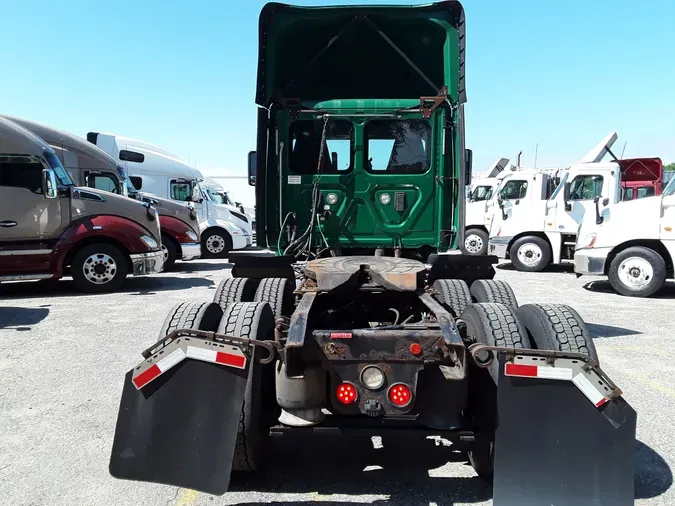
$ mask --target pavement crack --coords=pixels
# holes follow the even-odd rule
[[[166,506],[168,506],[172,503],[176,501],[180,492],[181,488],[177,488],[176,492],[173,498],[169,499],[166,504]]]

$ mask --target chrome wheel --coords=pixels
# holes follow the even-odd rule
[[[629,257],[619,265],[617,273],[621,283],[630,288],[638,290],[647,286],[652,280],[654,276],[654,271],[652,265],[645,259],[638,257]]]
[[[469,234],[465,239],[465,250],[470,253],[479,253],[483,249],[484,245],[483,239],[479,235],[475,234]]]
[[[206,248],[209,253],[216,255],[221,253],[224,251],[226,242],[224,238],[216,234],[209,236],[206,241]]]
[[[542,250],[537,244],[531,243],[524,243],[518,250],[517,254],[519,261],[523,264],[528,267],[533,267],[537,265],[541,262],[543,254]]]
[[[84,261],[82,269],[85,279],[93,284],[102,285],[112,281],[118,271],[117,264],[111,256],[102,253],[98,253],[90,256]]]
[[[169,258],[169,252],[165,245],[162,242],[161,248],[162,250],[164,263],[168,263],[167,262]]]

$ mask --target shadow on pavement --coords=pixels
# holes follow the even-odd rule
[[[47,317],[49,313],[48,305],[35,308],[9,307],[0,307],[0,329],[12,329],[18,331],[27,331],[31,330],[31,326],[36,325]]]
[[[593,338],[604,338],[624,336],[641,334],[641,332],[625,328],[599,324],[587,323],[587,326]]]
[[[574,265],[570,263],[565,263],[561,264],[551,264],[540,272],[559,273],[574,273]],[[500,270],[513,271],[517,271],[511,262],[507,262],[498,264],[495,267]]]
[[[214,271],[232,268],[232,264],[226,262],[220,263],[210,263],[195,261],[191,261],[187,262],[178,262],[176,263],[172,272],[177,272],[190,273],[206,271]]]
[[[599,293],[608,293],[620,296],[612,287],[608,280],[598,280],[594,281],[591,281],[582,286],[583,288],[588,291]],[[675,283],[667,282],[662,289],[650,298],[655,299],[675,299]]]
[[[271,502],[271,504],[293,506],[319,502],[323,504],[347,505],[358,504],[347,501],[326,501],[324,496],[337,495],[382,495],[389,499],[372,499],[368,504],[406,505],[426,505],[433,503],[449,506],[459,503],[476,503],[492,499],[492,488],[467,465],[471,476],[439,476],[437,471],[431,477],[429,472],[451,462],[466,462],[466,458],[450,446],[435,446],[433,441],[410,435],[389,439],[383,438],[384,448],[375,449],[369,437],[294,436],[288,435],[273,439],[264,474],[232,475],[230,492],[250,492],[309,494],[305,500]],[[635,466],[635,499],[645,499],[660,496],[671,488],[673,480],[672,471],[664,459],[655,451],[637,440]],[[240,504],[260,504],[252,502]]]
[[[72,280],[66,279],[53,282],[25,282],[9,283],[0,285],[0,298],[37,298],[71,296],[91,296],[108,295],[116,293],[120,294],[143,295],[153,295],[158,292],[188,289],[194,287],[209,286],[214,284],[213,280],[193,277],[176,277],[168,275],[156,274],[143,277],[128,277],[119,291],[100,294],[83,293],[77,290]]]
[[[353,436],[349,437],[310,435],[286,435],[272,439],[272,450],[268,456],[265,472],[260,476],[232,476],[230,491],[235,492],[251,491],[274,493],[300,493],[324,495],[342,494],[353,495],[386,495],[389,500],[372,500],[370,504],[409,505],[437,503],[445,505],[480,502],[490,499],[492,495],[491,487],[468,467],[471,476],[431,477],[429,471],[439,468],[450,462],[466,462],[466,457],[451,446],[437,446],[433,440],[426,440],[423,436],[405,435],[382,439],[383,447],[376,449],[369,437]],[[275,504],[309,504],[290,501]],[[336,502],[348,506],[351,502]]]
[[[673,474],[667,462],[653,449],[641,442],[637,440],[636,449],[635,476],[635,498],[640,499],[653,498],[661,495],[670,489],[673,483]]]

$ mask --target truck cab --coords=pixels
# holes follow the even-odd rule
[[[489,252],[501,258],[510,259],[515,268],[522,271],[541,271],[551,263],[557,264],[574,258],[574,250],[579,226],[586,216],[594,216],[598,207],[621,201],[624,192],[622,177],[625,170],[637,163],[652,163],[647,159],[602,161],[606,153],[610,153],[617,136],[615,132],[602,141],[578,163],[572,165],[566,169],[539,171],[525,175],[510,174],[510,179],[505,178],[497,198],[499,210],[495,213],[490,232]],[[648,186],[658,184],[651,176],[641,181],[633,180],[634,183]]]
[[[246,220],[242,220],[217,204],[207,196],[201,187],[203,176],[173,154],[157,146],[140,140],[112,134],[89,132],[86,139],[102,149],[121,164],[137,190],[153,194],[169,200],[194,207],[198,216],[201,239],[202,256],[212,258],[225,258],[231,250],[241,249],[251,245],[251,234],[246,229],[251,227]]]
[[[462,252],[471,255],[482,255],[487,254],[490,221],[490,217],[492,211],[493,197],[500,182],[505,169],[509,162],[509,158],[500,158],[494,162],[483,178],[477,178],[472,181],[471,189],[467,197],[465,219],[465,233]]]
[[[76,187],[52,147],[43,139],[13,121],[0,116],[0,217],[0,281],[59,279],[65,275],[71,275],[77,289],[87,292],[102,292],[118,289],[128,274],[143,275],[162,271],[163,257],[160,247],[160,227],[157,210],[151,205],[131,200],[127,197],[89,188]]]
[[[575,247],[574,262],[574,269],[578,276],[586,275],[607,276],[612,287],[619,293],[626,296],[648,297],[660,292],[667,279],[675,278],[673,259],[675,259],[675,178],[672,178],[661,195],[611,204],[599,209],[594,219],[585,219],[580,225]]]
[[[139,201],[151,203],[158,212],[162,237],[162,250],[164,254],[163,271],[172,270],[176,260],[188,261],[201,256],[197,215],[194,209],[160,197],[137,191],[121,165],[104,151],[83,139],[67,132],[19,118],[6,117],[31,131],[47,142],[54,150],[76,186],[88,187],[129,197]]]

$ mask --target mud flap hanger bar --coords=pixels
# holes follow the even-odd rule
[[[132,381],[135,387],[139,390],[187,358],[241,369],[245,369],[248,361],[252,357],[251,348],[256,346],[264,348],[268,354],[258,359],[263,364],[269,364],[274,360],[280,347],[277,343],[270,341],[260,341],[197,330],[179,329],[171,333],[154,345],[143,352],[142,356],[146,359],[133,370]]]
[[[496,355],[503,355],[506,359],[504,365],[504,376],[571,381],[598,408],[610,401],[622,397],[622,392],[604,373],[597,362],[586,355],[577,353],[547,350],[519,349],[495,347],[478,343],[469,346],[469,352],[477,365],[481,367],[489,367],[494,360]]]

